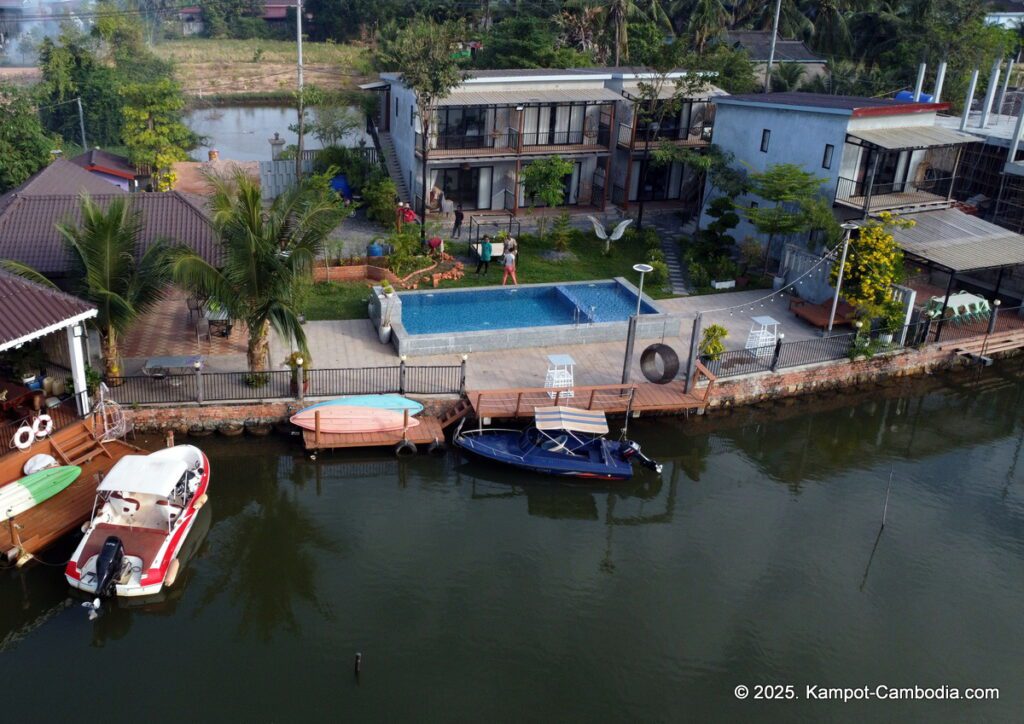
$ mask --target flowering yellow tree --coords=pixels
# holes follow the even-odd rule
[[[904,257],[892,234],[892,228],[908,228],[914,225],[914,221],[901,219],[888,212],[883,212],[878,220],[872,220],[860,228],[856,236],[851,239],[842,281],[842,296],[866,316],[878,316],[889,297],[891,285],[902,281],[904,274]],[[838,257],[831,270],[830,281],[834,285],[838,282],[839,262]]]

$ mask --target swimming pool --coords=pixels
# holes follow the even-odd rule
[[[405,355],[509,349],[625,339],[630,316],[636,313],[638,290],[624,278],[611,280],[466,289],[432,290],[401,292],[387,300],[378,291],[370,300],[370,319],[379,327],[383,309],[388,309],[392,328],[392,339],[400,354]],[[640,338],[678,334],[679,321],[664,314],[645,294],[641,298],[638,331]]]
[[[456,292],[400,293],[403,325],[409,334],[479,331],[514,328],[624,321],[636,311],[637,295],[614,281],[582,284],[494,288]],[[641,302],[641,314],[654,314],[658,312],[648,302]]]

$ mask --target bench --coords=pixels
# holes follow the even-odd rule
[[[789,304],[789,309],[794,315],[816,328],[827,329],[831,313],[832,301],[828,300],[819,304],[813,304],[807,300],[800,299],[794,297]],[[856,308],[844,301],[840,301],[837,306],[834,321],[834,326],[852,324],[856,319]]]

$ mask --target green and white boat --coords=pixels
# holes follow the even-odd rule
[[[42,470],[0,487],[0,521],[5,521],[47,500],[62,491],[74,482],[81,475],[81,468],[77,466],[63,466]]]

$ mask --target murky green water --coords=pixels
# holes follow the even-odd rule
[[[0,573],[0,664],[4,721],[343,721],[347,720],[488,721],[1020,721],[1024,691],[1024,466],[1023,373],[1007,366],[979,378],[963,376],[910,389],[882,388],[700,421],[664,420],[634,426],[645,451],[667,463],[661,480],[644,473],[631,486],[608,489],[554,487],[475,463],[422,457],[400,464],[387,456],[338,455],[310,463],[285,441],[204,439],[212,466],[210,531],[168,601],[109,611],[93,623],[70,597],[59,567]],[[794,684],[802,698],[805,686],[999,686],[999,701],[862,703],[737,701],[733,692],[738,685]],[[890,470],[894,480],[884,530],[878,535]],[[363,652],[363,676],[352,677],[354,653]],[[49,560],[66,559],[70,545],[49,551]]]

